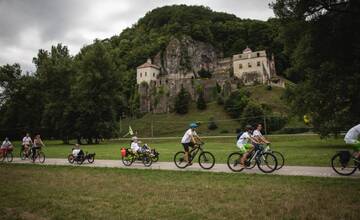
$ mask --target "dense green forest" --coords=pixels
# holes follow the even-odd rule
[[[197,40],[210,43],[226,56],[242,51],[247,45],[255,50],[264,49],[275,55],[277,72],[297,84],[288,89],[286,95],[296,114],[301,115],[308,114],[316,131],[324,135],[336,133],[360,120],[359,66],[360,44],[359,26],[359,2],[349,1],[334,8],[324,7],[322,1],[313,2],[306,0],[278,0],[272,6],[277,17],[264,21],[242,19],[230,14],[215,12],[206,7],[178,5],[161,7],[149,12],[135,24],[110,38],[102,40],[95,39],[93,44],[83,47],[77,55],[71,56],[66,46],[61,44],[55,45],[49,50],[40,50],[33,60],[37,70],[33,73],[22,73],[21,67],[17,64],[0,65],[0,86],[2,90],[0,97],[0,136],[18,137],[26,131],[39,132],[48,137],[60,138],[66,141],[69,138],[83,137],[91,141],[100,137],[106,138],[116,136],[120,117],[137,115],[139,104],[136,86],[136,67],[144,62],[149,57],[164,49],[172,36],[188,35]]]

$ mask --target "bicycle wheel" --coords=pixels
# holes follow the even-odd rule
[[[159,159],[159,155],[154,155],[156,156],[152,157],[152,161],[155,162],[157,162]]]
[[[71,165],[72,164],[74,163],[74,159],[75,159],[73,155],[71,154],[69,154],[68,157],[68,161]]]
[[[122,163],[126,166],[130,166],[134,161],[133,156],[128,154],[124,157],[122,157]]]
[[[245,164],[249,166],[244,167],[247,169],[253,169],[256,165],[257,163],[255,159],[251,160],[250,159],[249,157],[245,163]]]
[[[78,156],[78,159],[77,157],[76,161],[78,165],[84,164],[83,163],[85,159],[83,155],[82,156]]]
[[[275,156],[271,153],[265,152],[257,158],[257,163],[258,167],[262,172],[266,173],[270,173],[275,171],[277,167],[277,160]]]
[[[240,164],[240,160],[243,154],[242,154],[239,152],[234,152],[229,155],[227,160],[227,164],[230,170],[234,171],[235,172],[241,172],[244,168],[245,167]]]
[[[358,166],[358,165],[352,156],[349,161],[345,164],[341,163],[341,158],[340,160],[341,154],[342,153],[338,153],[334,155],[331,161],[331,165],[334,171],[340,175],[347,176],[353,174],[356,170]]]
[[[203,152],[199,155],[198,161],[201,168],[202,167],[204,169],[211,169],[215,164],[215,158],[213,154],[209,152],[205,151]]]
[[[26,158],[26,152],[25,154],[24,150],[21,150],[19,154],[21,160],[25,160]]]
[[[185,161],[184,156],[185,158],[185,153],[184,151],[181,151],[177,152],[174,156],[174,162],[177,167],[181,169],[185,169],[183,168],[187,167],[188,163],[189,162]]]
[[[278,164],[277,163],[277,168],[276,168],[277,170],[281,169],[284,165],[285,159],[283,155],[284,154],[279,153],[281,152],[276,151],[272,151],[272,154],[276,157]]]
[[[145,167],[150,167],[151,166],[153,161],[152,162],[152,158],[148,155],[144,155],[142,159],[142,161]]]
[[[45,154],[43,152],[39,152],[37,158],[38,156],[38,159],[40,163],[44,163],[45,161]]]
[[[6,155],[7,162],[12,162],[13,160],[13,156],[12,152],[8,152]]]
[[[95,156],[93,155],[91,156],[87,158],[89,159],[87,159],[89,163],[93,163],[95,158]]]

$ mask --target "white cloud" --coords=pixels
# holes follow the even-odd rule
[[[89,44],[96,38],[101,39],[110,37],[121,32],[124,28],[132,26],[137,20],[145,15],[145,13],[157,7],[174,4],[201,5],[207,6],[216,11],[220,11],[230,13],[242,18],[247,18],[265,20],[270,17],[274,16],[272,10],[267,6],[272,0],[187,0],[183,1],[179,0],[94,0],[34,0],[30,1],[24,0],[0,0],[0,65],[8,63],[12,64],[16,62],[21,64],[23,70],[35,70],[32,59],[37,53],[39,49],[50,49],[51,46],[60,43],[68,46],[71,53],[76,54],[83,45]]]

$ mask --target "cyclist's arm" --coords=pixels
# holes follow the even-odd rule
[[[256,138],[249,136],[249,138],[251,141],[252,142],[256,144],[260,144],[258,140]]]

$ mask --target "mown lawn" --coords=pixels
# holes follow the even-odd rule
[[[217,219],[243,219],[247,218],[258,219],[359,219],[360,186],[357,179],[331,178],[296,177],[215,173],[165,171],[75,167],[67,167],[0,164],[0,213],[1,219]]]
[[[325,139],[321,139],[317,136],[312,135],[300,136],[290,136],[273,136],[268,138],[272,141],[272,148],[283,153],[286,159],[286,165],[323,166],[329,166],[330,160],[337,150],[344,149],[349,149],[349,146],[345,145],[342,138],[334,139],[335,138]],[[96,152],[96,159],[110,159],[119,160],[121,147],[129,147],[129,141],[107,141],[97,145],[84,145],[83,150],[91,152]],[[215,155],[217,163],[225,163],[228,155],[232,152],[238,150],[235,146],[235,138],[221,138],[217,139],[205,139],[205,149],[211,152]],[[180,144],[180,139],[174,139],[172,140],[145,140],[144,143],[148,143],[152,147],[156,148],[160,153],[160,161],[173,161],[173,156],[177,151],[182,150],[182,146]],[[66,158],[71,151],[72,145],[63,145],[61,141],[45,141],[46,147],[43,149],[47,157],[54,158]],[[14,155],[19,156],[19,143],[16,143],[17,147]]]

